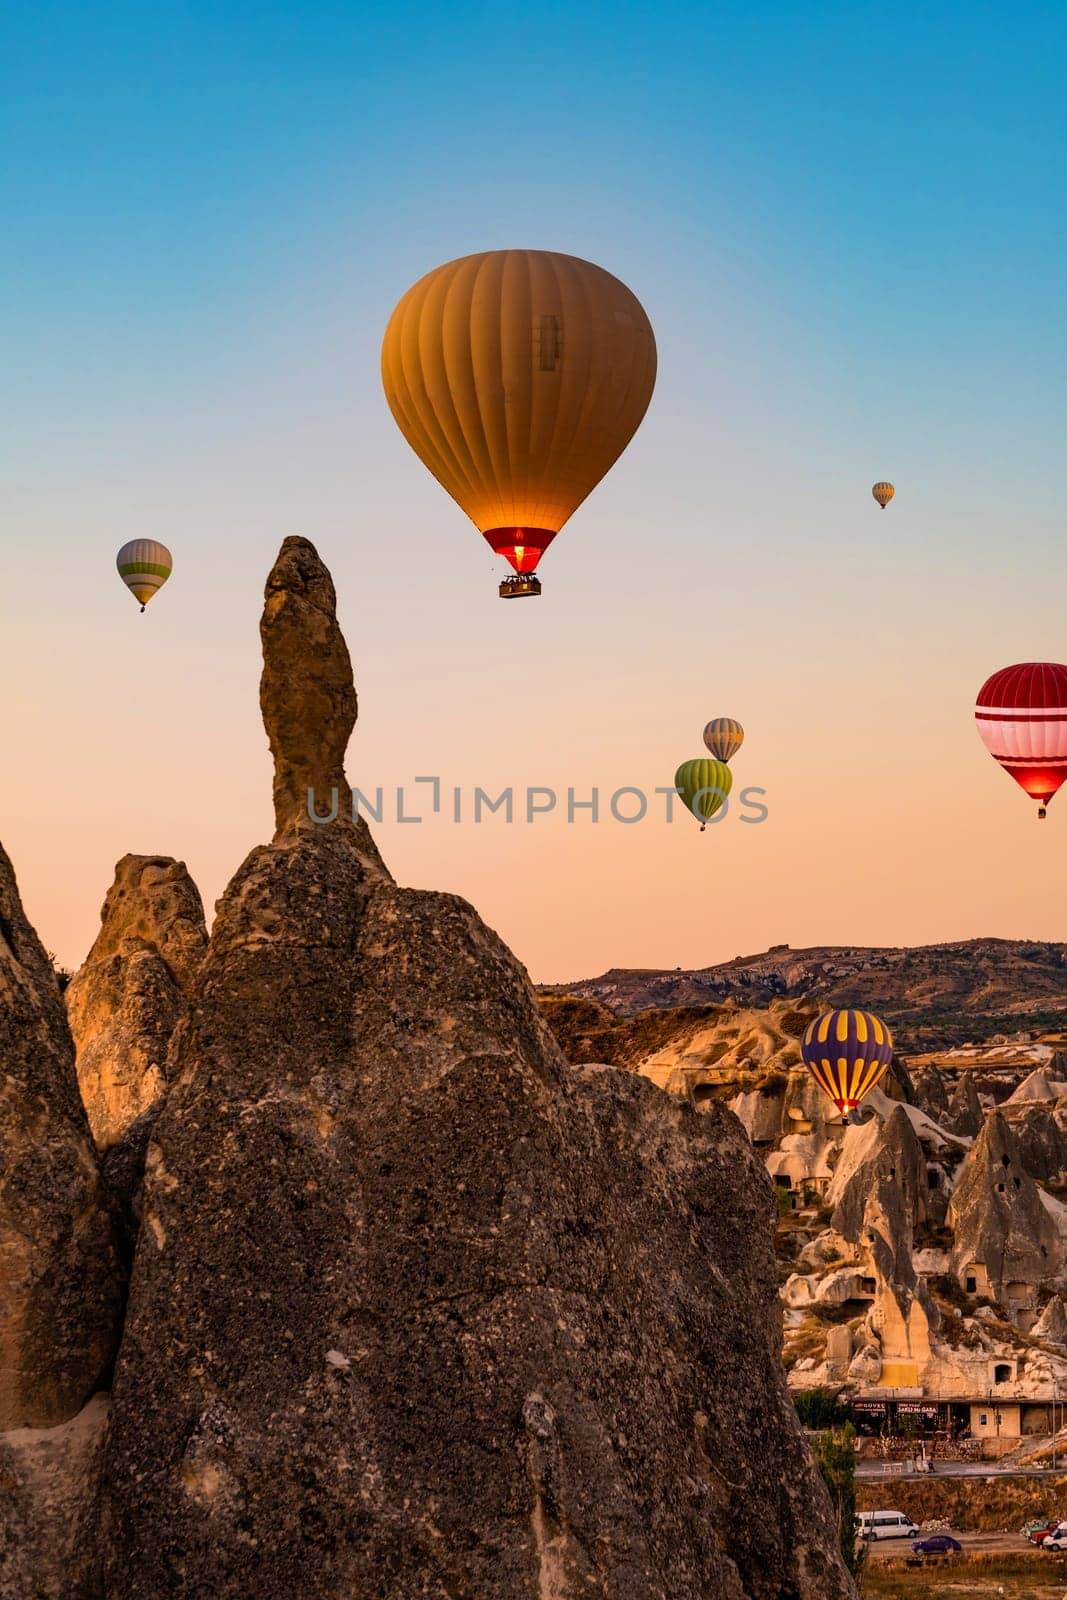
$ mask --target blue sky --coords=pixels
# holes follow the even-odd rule
[[[973,901],[946,799],[979,785],[978,844],[1017,801],[977,748],[968,708],[988,671],[1031,654],[1063,660],[1064,142],[1067,15],[1062,6],[345,6],[330,4],[37,4],[0,7],[0,531],[8,574],[0,666],[18,697],[8,701],[1,828],[46,936],[71,960],[84,949],[115,856],[132,847],[186,854],[211,898],[267,822],[262,736],[255,727],[256,609],[273,550],[287,531],[315,537],[336,573],[364,695],[363,756],[389,779],[426,759],[514,771],[674,766],[708,715],[734,711],[764,731],[764,765],[779,781],[780,855],[761,865],[716,861],[735,913],[728,936],[697,913],[678,919],[679,867],[636,863],[609,843],[564,934],[500,879],[540,866],[540,847],[448,835],[385,841],[401,876],[467,892],[545,978],[620,962],[699,962],[777,938],[898,939],[1042,930],[1049,857],[1011,855]],[[584,254],[625,278],[650,312],[661,349],[660,385],[639,438],[545,562],[545,601],[504,624],[486,551],[397,437],[378,390],[377,349],[389,309],[412,280],[450,256],[511,243]],[[917,850],[952,866],[922,901],[820,896],[813,916],[812,881],[837,832],[806,809],[845,727],[871,765],[905,761],[917,721],[950,770],[899,816],[878,814],[843,875],[897,881]],[[177,573],[138,634],[110,566],[117,545],[143,532],[173,545]],[[502,715],[492,665],[504,653],[543,686],[518,735]],[[80,864],[64,879],[49,861],[57,827],[69,826]],[[898,482],[898,501],[879,523],[867,491],[881,475]],[[570,882],[583,868],[570,839],[554,839]],[[59,798],[72,770],[81,786],[74,819]],[[789,872],[781,904],[756,887]],[[166,734],[129,736],[162,713]]]

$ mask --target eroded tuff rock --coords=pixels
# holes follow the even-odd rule
[[[916,1104],[936,1121],[945,1117],[948,1112],[949,1100],[943,1076],[934,1063],[925,1063],[920,1066],[910,1069],[910,1080],[913,1088]]]
[[[71,1421],[48,1428],[15,1430],[0,1434],[0,1482],[3,1486],[0,1515],[0,1596],[5,1600],[101,1600],[97,1519],[99,1487],[108,1414],[107,1395],[97,1394]]]
[[[1012,1106],[1010,1115],[1006,1106],[1002,1112],[1010,1122],[1015,1137],[1023,1167],[1031,1177],[1045,1183],[1062,1184],[1067,1173],[1067,1138],[1061,1129],[1049,1105],[1037,1102],[1019,1108]]]
[[[912,1252],[915,1227],[929,1216],[929,1192],[925,1155],[905,1109],[898,1104],[886,1120],[874,1116],[866,1125],[848,1131],[839,1174],[829,1192],[835,1203],[830,1227],[851,1243],[859,1246],[876,1284],[875,1299],[868,1317],[868,1327],[878,1335],[883,1363],[920,1368],[930,1357],[931,1330],[937,1327],[938,1313],[922,1279],[916,1272]],[[852,1139],[863,1145],[859,1161],[846,1148]]]
[[[107,1576],[109,1600],[156,1600],[176,1593],[219,1600],[459,1600],[841,1600],[854,1594],[781,1374],[769,1182],[735,1118],[717,1107],[701,1115],[638,1076],[607,1068],[569,1069],[541,1019],[524,970],[465,902],[396,888],[362,829],[306,822],[304,789],[312,771],[342,790],[340,729],[349,704],[339,669],[320,687],[301,677],[288,704],[272,644],[341,662],[328,579],[309,544],[288,540],[266,591],[264,712],[278,761],[279,836],[251,854],[225,894],[175,1058],[177,1073],[149,1150],[141,1231],[108,1448]],[[328,756],[311,739],[317,704],[337,737]]]
[[[1061,1295],[1053,1295],[1047,1303],[1030,1331],[1033,1339],[1056,1345],[1067,1346],[1067,1312]]]
[[[1035,1302],[1038,1286],[1055,1277],[1063,1263],[1063,1241],[1035,1182],[1024,1169],[1018,1145],[1010,1125],[999,1112],[991,1112],[961,1168],[949,1207],[948,1224],[954,1231],[952,1270],[968,1292],[989,1296],[1010,1309],[1024,1309]]]
[[[166,1082],[166,1059],[171,1037],[186,1009],[189,993],[206,949],[207,935],[201,898],[184,864],[166,857],[127,855],[119,863],[101,913],[101,929],[87,958],[67,989],[67,1011],[75,1044],[78,1081],[95,1141],[103,1150],[120,1140],[128,1127],[162,1099]]]
[[[972,1072],[964,1071],[961,1075],[950,1101],[947,1124],[955,1134],[965,1138],[975,1138],[983,1126],[984,1115]]]
[[[1057,1097],[1047,1074],[1040,1069],[1034,1069],[1001,1105],[1004,1110],[1039,1102],[1052,1103]]]
[[[97,1163],[75,1078],[73,1048],[61,997],[49,959],[24,914],[11,864],[0,848],[0,1430],[46,1427],[66,1421],[83,1406],[110,1365],[116,1340],[121,1284],[110,1219],[102,1202]]]

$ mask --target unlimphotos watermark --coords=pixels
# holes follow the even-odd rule
[[[381,824],[391,808],[393,820],[400,824],[423,824],[425,810],[454,824],[481,824],[487,820],[528,825],[552,814],[565,817],[567,824],[599,824],[603,821],[629,826],[651,820],[672,823],[676,820],[675,801],[682,802],[676,813],[689,819],[692,815],[680,791],[673,786],[655,787],[650,794],[639,786],[623,785],[602,799],[598,786],[580,796],[573,786],[562,792],[551,786],[506,787],[494,796],[481,787],[444,786],[440,777],[418,776],[411,783],[430,787],[413,797],[403,784],[387,791],[380,785],[369,796],[356,787],[351,793],[351,820],[367,819]],[[696,819],[713,827],[731,815],[746,825],[762,824],[769,815],[763,787],[747,786],[735,796],[714,788],[701,789],[692,799],[697,813],[712,796],[721,802],[709,817]],[[314,788],[307,789],[307,816],[321,826],[337,821],[340,810],[339,789],[331,788],[328,809],[324,811]]]

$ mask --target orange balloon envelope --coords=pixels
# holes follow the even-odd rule
[[[476,525],[496,553],[506,557],[518,575],[532,574],[555,535],[619,457],[641,422],[652,396],[656,373],[656,345],[649,319],[631,290],[602,268],[572,256],[537,250],[498,250],[464,257],[433,270],[407,291],[392,313],[382,343],[381,366],[384,391],[395,421],[417,455]],[[516,590],[510,592],[539,592],[539,583]]]

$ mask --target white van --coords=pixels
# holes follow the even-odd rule
[[[920,1529],[908,1518],[895,1510],[864,1512],[856,1515],[856,1528],[857,1536],[866,1540],[897,1537],[918,1538]]]

